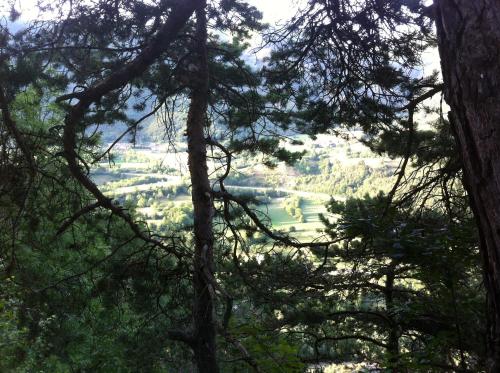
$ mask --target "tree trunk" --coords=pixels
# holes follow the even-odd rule
[[[400,336],[398,324],[395,319],[394,298],[394,292],[395,270],[397,263],[393,260],[387,269],[384,293],[386,311],[391,323],[388,335],[387,351],[389,355],[388,366],[391,372],[399,372],[399,334]]]
[[[208,175],[206,142],[204,133],[208,96],[208,69],[206,43],[207,36],[205,7],[205,3],[196,10],[197,18],[195,48],[194,52],[198,67],[192,78],[192,85],[191,100],[187,122],[188,150],[188,159],[192,190],[192,200],[194,212],[194,229],[195,243],[193,283],[194,289],[193,315],[194,333],[194,340],[193,347],[197,368],[199,372],[207,373],[218,372],[216,356],[216,330],[214,316],[214,291],[213,280],[214,276],[213,253],[213,232],[212,228],[213,204],[209,179]]]
[[[463,164],[464,172],[464,183],[468,191],[480,234],[480,247],[484,263],[484,274],[489,306],[489,336],[488,351],[490,372],[500,372],[500,0],[434,0],[436,11],[436,22],[443,77],[445,85],[445,98],[451,108],[449,116]]]

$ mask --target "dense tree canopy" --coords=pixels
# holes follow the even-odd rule
[[[89,1],[58,1],[38,4],[39,19],[21,23],[15,4],[0,25],[0,272],[1,371],[116,371],[173,372],[178,370],[288,372],[327,368],[327,364],[357,362],[390,372],[466,371],[495,371],[500,363],[497,261],[499,224],[495,200],[498,156],[494,123],[498,116],[498,34],[492,25],[500,7],[485,0],[481,9],[464,1],[382,0],[312,0],[298,4],[297,14],[280,27],[262,24],[259,10],[241,0]],[[110,176],[121,146],[129,142],[140,147],[143,127],[173,147],[181,145],[187,154],[180,159],[187,174],[179,176],[174,164],[155,164],[148,172],[102,185],[98,175]],[[370,159],[400,159],[390,167],[346,162],[362,155],[346,150],[345,162],[332,163],[328,148],[320,155],[304,147],[300,135],[314,137],[325,133],[342,137],[356,132]],[[304,237],[275,227],[268,206],[274,200],[296,224],[308,224],[308,193],[331,194],[319,228]],[[291,170],[301,194],[294,194],[268,176],[271,192],[256,181],[275,168]],[[444,75],[424,70],[424,54],[439,45]],[[250,41],[259,33],[269,56],[253,66],[249,57]],[[452,108],[449,117],[433,99],[443,93]],[[251,164],[253,174],[245,176],[239,171]],[[131,165],[139,158],[130,157],[119,161]],[[484,20],[477,13],[488,6]],[[468,39],[461,44],[459,29]],[[482,76],[477,65],[488,67]],[[488,38],[477,30],[490,30]],[[139,188],[156,183],[156,189]],[[183,179],[172,185],[173,176]]]

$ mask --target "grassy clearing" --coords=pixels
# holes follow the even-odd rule
[[[152,164],[160,158],[160,154],[145,150],[136,150],[126,156],[118,157],[115,166],[109,169],[107,164],[100,164],[100,171],[92,176],[93,180],[106,189],[106,184],[109,189],[106,194],[114,198],[120,198],[130,195],[144,195],[146,202],[139,205],[138,211],[149,221],[153,223],[161,215],[167,216],[170,208],[178,208],[191,202],[191,197],[185,194],[158,196],[157,192],[174,185],[179,185],[183,183],[181,176],[151,170]],[[324,204],[330,199],[326,193],[316,193],[264,185],[256,187],[248,185],[231,185],[227,187],[234,194],[250,194],[271,202],[269,204],[260,206],[260,211],[269,217],[274,229],[286,232],[300,240],[309,241],[317,237],[317,230],[323,227],[317,214],[326,212]],[[293,216],[283,206],[285,199],[293,196],[300,197],[302,220],[298,219],[297,215]],[[167,165],[174,166],[179,160],[169,155]],[[157,191],[154,196],[144,194],[152,191]],[[141,178],[148,179],[141,183]],[[101,172],[106,169],[110,172]]]
[[[289,214],[284,209],[281,204],[283,198],[277,198],[274,202],[270,204],[266,207],[262,207],[261,210],[262,212],[267,214],[271,220],[274,227],[278,229],[286,229],[288,226],[297,224],[297,220],[295,219]]]
[[[98,174],[93,174],[91,178],[97,185],[102,185],[111,182],[118,181],[124,179],[119,175],[117,175],[109,173],[100,173]]]
[[[304,199],[303,201],[302,210],[307,222],[312,223],[316,223],[316,224],[320,223],[319,214],[325,214],[327,213],[324,201],[320,201],[311,199]]]
[[[158,188],[169,186],[178,185],[181,177],[172,177],[167,180],[158,182],[143,184],[139,184],[131,186],[119,187],[112,190],[109,194],[114,196],[125,195],[131,193],[142,192],[144,191],[155,190]]]
[[[301,222],[296,219],[286,212],[281,203],[283,199],[278,199],[271,204],[267,206],[267,213],[275,229],[288,232],[296,238],[303,241],[309,241],[316,238],[318,229],[321,229],[323,226],[319,218],[319,213],[326,213],[326,209],[323,202],[310,199],[304,199],[302,205],[302,209],[305,220],[305,222]],[[266,212],[266,208],[262,208],[262,212]]]

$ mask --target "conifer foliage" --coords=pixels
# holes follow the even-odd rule
[[[99,371],[300,372],[346,361],[364,363],[392,372],[465,371],[497,371],[500,364],[500,288],[498,272],[499,234],[498,146],[500,38],[495,21],[500,19],[500,6],[496,1],[438,0],[313,0],[299,2],[296,15],[281,27],[262,24],[260,11],[243,0],[94,0],[38,2],[39,17],[26,23],[14,5],[0,23],[0,341],[1,371]],[[293,150],[302,143],[296,135],[340,134],[353,129],[364,133],[360,141],[381,156],[401,159],[387,192],[328,202],[321,229],[305,241],[274,227],[255,196],[235,193],[228,183],[237,177],[236,158],[259,159],[260,167],[293,166],[307,152]],[[157,118],[166,141],[185,143],[190,203],[186,218],[166,222],[161,231],[146,223],[128,198],[115,198],[95,181],[95,171],[104,160],[112,164],[119,143],[135,142],[150,118]],[[260,34],[269,56],[252,67],[248,43]],[[304,223],[305,200],[298,196],[284,200],[290,215]],[[424,55],[439,47],[442,72],[425,70]],[[444,116],[443,99],[450,105],[450,114]],[[302,169],[321,169],[301,162]]]

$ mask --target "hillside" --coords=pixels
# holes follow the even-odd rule
[[[314,239],[317,230],[323,229],[318,215],[326,213],[325,205],[330,198],[343,199],[354,196],[373,195],[390,189],[392,177],[398,165],[397,161],[376,155],[358,141],[359,131],[341,137],[330,135],[319,135],[314,139],[303,135],[292,137],[297,142],[301,141],[302,145],[286,145],[289,150],[306,152],[293,167],[282,162],[273,168],[263,165],[259,158],[246,155],[233,159],[232,171],[225,182],[227,188],[237,195],[253,195],[261,203],[257,208],[260,213],[269,217],[274,229],[293,233],[295,237],[304,240]],[[99,164],[92,174],[93,179],[112,197],[134,208],[141,214],[154,230],[162,231],[171,220],[179,224],[190,224],[190,188],[187,175],[186,145],[179,141],[175,143],[143,142],[135,144],[125,142],[117,143],[112,152],[112,162]],[[221,165],[211,162],[212,182],[216,182],[216,176],[220,171],[213,172]]]

